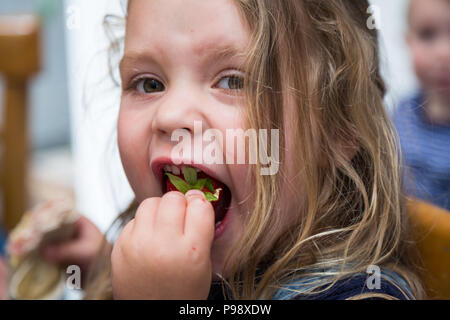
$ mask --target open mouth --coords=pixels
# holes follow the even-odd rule
[[[185,171],[189,168],[195,170],[196,174],[196,179],[200,180],[205,179],[210,182],[209,187],[205,185],[200,188],[196,188],[207,194],[211,194],[213,188],[214,190],[214,197],[211,197],[209,200],[213,206],[215,214],[215,228],[220,227],[226,216],[231,202],[231,192],[227,185],[220,181],[210,176],[198,168],[184,165],[179,166],[166,164],[162,169],[163,182],[162,185],[162,190],[164,194],[171,191],[182,191],[173,183],[173,179],[169,179],[169,174],[187,183],[185,175]]]

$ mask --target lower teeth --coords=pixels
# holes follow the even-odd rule
[[[215,224],[215,228],[216,228],[221,225],[222,221],[220,221]]]

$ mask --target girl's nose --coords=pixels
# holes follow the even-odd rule
[[[195,93],[191,90],[180,90],[176,91],[173,88],[172,92],[168,92],[164,98],[164,100],[157,108],[155,116],[153,120],[152,127],[153,134],[170,139],[174,131],[179,130],[183,130],[188,131],[192,136],[194,133],[194,125],[196,121],[204,122],[204,115],[202,111],[201,100],[202,102],[201,95],[197,92]]]

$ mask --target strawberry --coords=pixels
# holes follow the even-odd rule
[[[220,194],[223,189],[223,184],[216,180],[211,178],[202,172],[198,174],[195,169],[191,168],[185,168],[183,176],[181,175],[175,175],[170,173],[166,173],[168,178],[166,182],[166,186],[167,192],[172,191],[177,191],[181,192],[185,194],[190,190],[201,190],[205,195],[206,199],[212,203],[214,207],[219,201]]]

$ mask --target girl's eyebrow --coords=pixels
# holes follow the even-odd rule
[[[204,63],[208,65],[217,63],[217,61],[224,60],[230,60],[234,58],[241,59],[245,57],[245,53],[241,50],[232,45],[217,45],[217,43],[214,45],[204,46],[200,48],[194,50],[195,54],[199,56],[203,59]],[[138,63],[152,62],[154,63],[156,62],[153,55],[151,51],[146,50],[144,51],[134,51],[126,52],[120,62],[119,69],[123,70],[134,65]]]
[[[215,63],[219,60],[229,60],[235,58],[242,58],[246,56],[243,51],[238,49],[234,46],[225,44],[226,45],[218,45],[215,43],[211,45],[206,47],[203,47],[197,51],[200,56],[204,57],[205,63]]]

